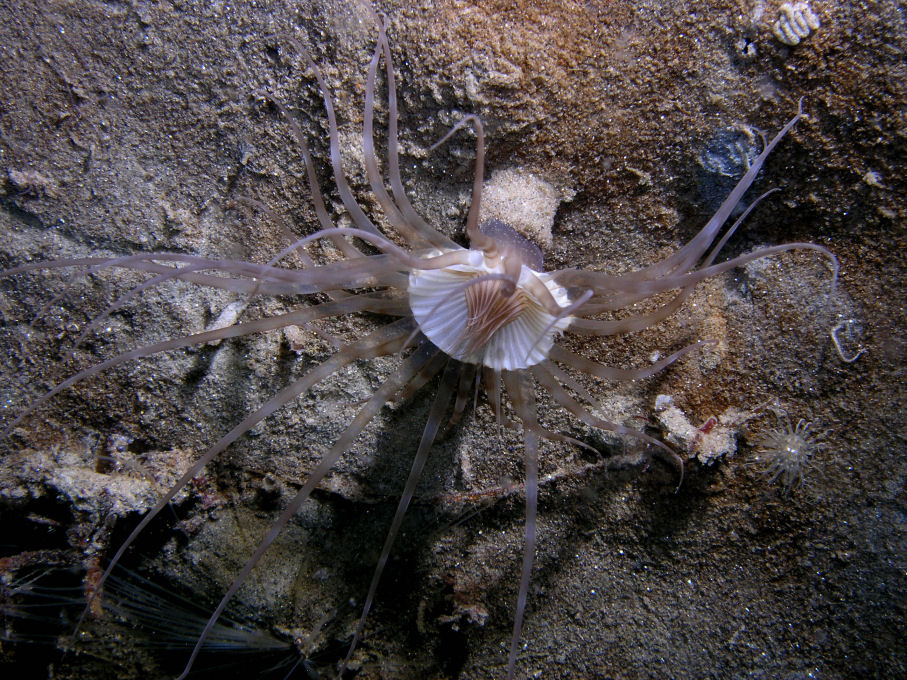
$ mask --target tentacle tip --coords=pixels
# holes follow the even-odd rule
[[[833,275],[831,285],[832,291],[837,284],[839,280],[840,270],[840,263],[838,259],[834,254],[829,251],[828,256],[831,260],[833,271]]]
[[[677,453],[672,451],[679,470],[679,478],[676,486],[672,494],[677,494],[681,488],[683,484],[685,476],[685,464],[683,459]]]

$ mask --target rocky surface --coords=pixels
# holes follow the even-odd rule
[[[762,144],[795,114],[800,97],[807,114],[767,162],[755,192],[778,187],[730,242],[728,255],[792,240],[829,247],[841,262],[840,280],[831,295],[829,264],[813,252],[789,252],[707,281],[673,318],[642,333],[608,340],[570,339],[570,347],[605,364],[637,366],[704,336],[719,344],[638,385],[584,381],[601,398],[600,413],[671,440],[689,461],[680,491],[674,469],[633,444],[587,430],[542,398],[544,424],[595,446],[598,455],[566,445],[544,445],[538,550],[519,666],[520,677],[902,677],[906,674],[905,409],[905,38],[907,27],[896,3],[812,2],[819,25],[794,46],[778,40],[776,23],[792,11],[778,2],[697,3],[695,12],[671,2],[381,2],[388,21],[400,97],[404,179],[417,210],[441,231],[460,239],[469,198],[475,138],[464,132],[439,149],[429,149],[463,113],[477,113],[487,126],[487,177],[531,177],[545,219],[536,225],[548,268],[581,267],[621,273],[655,261],[694,235]],[[272,97],[292,111],[313,150],[334,217],[345,221],[325,163],[327,138],[323,107],[311,73],[285,36],[293,35],[322,66],[337,105],[348,177],[361,204],[380,216],[360,163],[363,92],[376,32],[368,11],[354,2],[4,2],[0,3],[0,211],[3,267],[63,257],[169,250],[262,262],[316,226],[300,153]],[[34,629],[16,615],[32,612],[29,589],[66,586],[71,601],[177,474],[250,410],[378,319],[353,316],[322,325],[321,335],[293,330],[141,359],[68,389],[5,434],[0,470],[5,631],[0,667],[21,678],[173,677],[188,653],[185,638],[159,650],[134,614],[92,616],[78,654],[60,655],[76,606],[66,605]],[[436,448],[350,671],[355,678],[503,677],[518,578],[523,522],[519,436],[497,426],[484,398]],[[253,651],[282,640],[289,659],[294,639],[305,658],[298,677],[327,677],[345,649],[431,401],[428,389],[402,406],[385,408],[275,545],[229,612],[251,632],[242,643]],[[389,359],[355,364],[252,431],[197,477],[126,558],[125,565],[197,604],[203,613],[172,616],[197,628],[292,492],[397,362]],[[4,422],[73,372],[130,347],[210,326],[237,296],[179,283],[148,291],[109,318],[74,351],[72,342],[104,308],[142,277],[103,271],[70,283],[69,272],[56,270],[0,280]],[[757,450],[780,410],[811,422],[818,445],[799,489],[769,485]],[[254,300],[245,318],[281,312],[298,300]],[[101,599],[145,602],[141,580]],[[658,397],[670,399],[672,419],[655,417]],[[497,201],[506,207],[507,182],[497,181]],[[268,210],[241,208],[245,196]]]

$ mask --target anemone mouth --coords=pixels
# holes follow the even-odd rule
[[[573,317],[552,315],[531,291],[531,283],[540,282],[550,293],[561,309],[569,308],[570,300],[566,290],[557,284],[549,274],[535,271],[522,265],[513,295],[502,295],[506,277],[502,266],[488,267],[481,251],[473,251],[476,255],[467,263],[431,270],[414,269],[410,274],[408,290],[410,309],[422,333],[436,346],[451,357],[465,363],[478,364],[497,370],[516,370],[525,369],[545,361],[554,342],[570,325]]]

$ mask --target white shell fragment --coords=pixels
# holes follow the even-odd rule
[[[666,440],[676,447],[685,460],[697,459],[702,465],[710,465],[721,458],[734,456],[737,451],[737,438],[740,427],[758,415],[758,407],[752,411],[741,410],[730,406],[720,415],[711,417],[701,426],[694,425],[683,411],[675,404],[672,396],[661,394],[656,396],[655,409],[656,417],[665,434]]]
[[[797,45],[813,31],[818,29],[821,25],[819,20],[806,1],[793,3],[783,3],[780,8],[781,16],[772,28],[773,34],[780,42],[792,46]]]
[[[492,269],[486,266],[482,251],[472,251],[476,255],[468,265],[454,265],[441,269],[412,271],[409,278],[409,304],[421,331],[440,349],[450,356],[466,363],[480,364],[496,370],[517,370],[527,368],[545,360],[556,339],[570,324],[572,316],[556,320],[530,292],[527,284],[531,276],[544,284],[559,305],[565,309],[571,304],[566,290],[555,283],[549,274],[534,271],[523,265],[513,298],[519,301],[519,308],[505,324],[495,328],[488,338],[475,346],[469,333],[476,320],[471,319],[467,297],[470,281],[489,274],[504,274],[503,268]],[[499,281],[484,281],[496,285]],[[490,291],[490,295],[497,295],[497,291]]]

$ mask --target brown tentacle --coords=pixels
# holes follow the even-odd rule
[[[537,421],[534,389],[527,384],[528,380],[526,374],[522,372],[504,371],[503,378],[515,410],[524,425],[524,452],[526,508],[524,545],[520,581],[508,658],[507,679],[513,679],[526,606],[534,559],[537,531],[538,487],[538,446],[536,436]]]
[[[142,519],[116,551],[96,585],[76,625],[75,635],[81,626],[96,597],[101,591],[105,582],[126,551],[147,526],[170,502],[185,484],[198,474],[206,464],[256,425],[324,379],[356,359],[374,357],[399,351],[401,343],[408,332],[408,320],[393,323],[379,329],[365,338],[344,348],[322,363],[312,369],[301,378],[283,389],[232,429],[202,455],[180,478]],[[195,649],[200,650],[201,640]],[[209,621],[212,626],[216,616]]]
[[[549,360],[568,365],[581,371],[600,378],[621,382],[629,381],[646,378],[659,372],[689,352],[705,344],[711,344],[715,341],[705,340],[689,345],[656,362],[649,366],[630,369],[617,368],[603,365],[588,359],[559,346],[553,346],[549,354]]]
[[[273,317],[269,317],[227,327],[202,332],[147,345],[118,355],[83,370],[60,383],[31,403],[4,428],[2,435],[7,436],[16,425],[57,394],[77,383],[101,372],[132,360],[171,350],[272,330],[290,325],[303,325],[313,320],[367,309],[377,311],[381,309],[384,300],[380,297],[356,296],[342,300],[329,302]],[[408,333],[412,324],[412,319],[405,319],[390,325],[402,323]],[[396,309],[397,301],[387,300],[389,308]]]
[[[554,374],[561,370],[548,361],[532,366],[531,371],[536,379],[549,393],[556,402],[573,414],[583,422],[592,427],[622,435],[630,436],[658,447],[669,452],[673,452],[666,444],[640,431],[601,419],[587,410],[578,402],[559,384],[558,380],[573,381],[563,378],[567,374],[560,373],[556,380]]]
[[[417,351],[404,362],[395,376],[382,385],[372,396],[318,465],[309,475],[303,486],[285,509],[238,574],[211,615],[200,635],[183,671],[176,680],[183,680],[187,677],[209,633],[228,603],[243,584],[266,551],[293,516],[308,498],[313,490],[330,471],[339,459],[353,444],[365,427],[396,392],[421,370],[431,356],[428,352]],[[400,340],[404,334],[397,334],[394,340]],[[393,351],[399,351],[400,347],[395,347]]]
[[[380,554],[365,601],[361,615],[348,651],[338,671],[337,678],[341,678],[348,663],[363,633],[367,616],[373,603],[377,588],[405,514],[411,501],[420,478],[431,447],[436,437],[444,414],[448,406],[461,369],[457,362],[452,362],[439,350],[435,349],[434,358],[419,373],[435,375],[445,363],[446,368],[427,420],[419,446]]]

